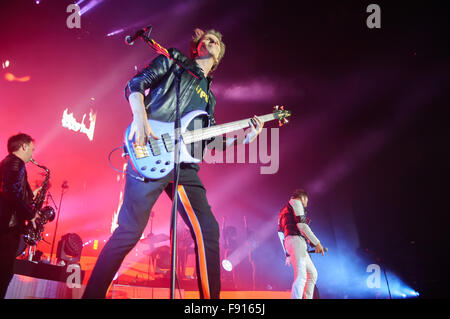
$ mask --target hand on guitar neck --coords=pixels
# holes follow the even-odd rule
[[[255,115],[255,116],[248,121],[250,128],[250,132],[246,133],[246,134],[243,140],[242,137],[240,140],[236,137],[229,138],[225,140],[224,141],[222,150],[223,150],[233,145],[244,144],[249,144],[254,141],[257,137],[262,131],[264,125],[264,121],[259,117]]]
[[[264,125],[264,121],[262,119],[255,115],[249,122],[250,122],[251,132],[248,133],[245,138],[243,142],[245,144],[249,144],[256,139],[256,138],[262,131]]]

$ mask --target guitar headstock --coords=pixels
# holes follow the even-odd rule
[[[284,106],[280,106],[276,105],[275,107],[274,105],[274,117],[279,120],[279,125],[280,127],[289,122],[286,118],[290,116],[291,114],[292,113],[288,110],[286,110],[285,111]]]

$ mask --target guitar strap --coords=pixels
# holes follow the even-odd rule
[[[208,78],[208,96],[209,94],[207,107],[206,109],[208,113],[209,125],[209,126],[213,126],[216,125],[214,114],[214,107],[212,107],[210,102],[211,100],[212,93],[210,89],[211,79],[212,78]]]

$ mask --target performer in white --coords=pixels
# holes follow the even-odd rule
[[[308,204],[308,194],[302,189],[297,189],[291,197],[290,201],[286,204],[280,212],[279,217],[278,232],[284,250],[286,255],[286,265],[292,265],[294,272],[294,280],[292,286],[292,299],[312,299],[314,290],[318,275],[317,271],[308,253],[307,243],[315,248],[315,252],[324,255],[324,250],[319,240],[308,226],[309,220],[306,216],[306,208]]]

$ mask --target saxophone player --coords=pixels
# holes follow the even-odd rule
[[[35,146],[34,141],[29,135],[22,133],[9,137],[7,145],[8,154],[0,163],[0,298],[4,298],[6,294],[8,286],[13,276],[13,269],[21,235],[24,230],[26,221],[30,222],[34,225],[34,221],[37,216],[32,206],[34,196],[38,193],[39,189],[32,191],[28,182],[25,164],[31,160]]]

